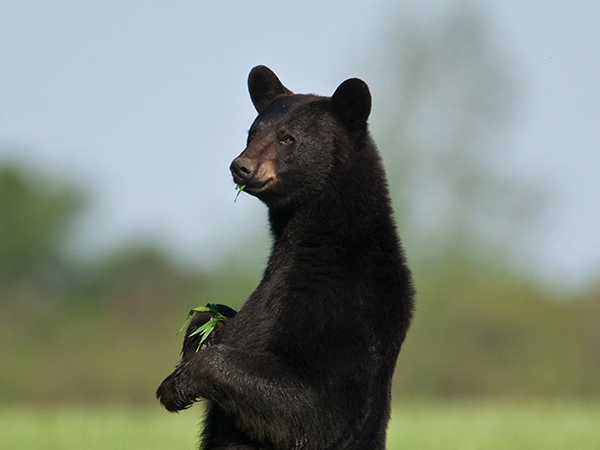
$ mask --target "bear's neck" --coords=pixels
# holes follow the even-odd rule
[[[320,197],[294,207],[269,209],[269,217],[274,243],[272,257],[285,258],[303,257],[308,254],[324,263],[334,263],[351,258],[358,260],[366,254],[376,258],[378,253],[389,256],[400,251],[400,243],[397,235],[385,174],[378,158],[373,156],[359,162],[360,171],[354,171],[350,182],[339,179],[329,185],[333,190]]]
[[[291,210],[282,209],[269,211],[269,220],[275,246],[289,242],[297,243],[301,245],[308,241],[317,244],[331,243],[335,245],[345,242],[373,241],[380,237],[389,236],[390,229],[395,236],[396,232],[392,214],[392,210],[387,195],[375,198],[350,196],[346,199],[332,198],[317,200]],[[384,228],[388,233],[379,235],[375,232]]]

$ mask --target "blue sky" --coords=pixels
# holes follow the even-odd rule
[[[255,64],[270,65],[291,90],[330,95],[340,82],[355,75],[370,83],[368,63],[398,18],[442,17],[458,6],[454,1],[272,1],[108,1],[100,2],[24,0],[12,1],[0,0],[0,160],[16,160],[40,169],[63,175],[87,188],[93,204],[82,228],[81,244],[98,249],[134,238],[155,239],[182,253],[210,261],[230,236],[248,227],[265,227],[264,207],[246,195],[234,204],[235,190],[228,171],[229,162],[243,150],[247,129],[256,115],[246,91],[246,75]],[[551,202],[529,250],[541,271],[550,278],[564,272],[573,283],[592,280],[600,271],[600,52],[600,3],[595,0],[550,1],[532,0],[492,0],[473,4],[482,14],[494,42],[510,59],[518,94],[516,115],[506,137],[514,157],[505,168],[549,191]]]

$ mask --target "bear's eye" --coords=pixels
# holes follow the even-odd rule
[[[294,139],[292,136],[286,135],[280,141],[281,144],[285,145],[289,145],[293,144],[294,140]]]
[[[255,136],[254,132],[250,132],[248,135],[247,143],[250,143],[255,137]]]

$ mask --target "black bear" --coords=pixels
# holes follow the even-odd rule
[[[246,149],[230,164],[235,184],[267,205],[273,241],[271,256],[260,283],[237,314],[218,324],[219,335],[198,348],[199,336],[193,333],[209,316],[194,317],[186,334],[182,359],[174,372],[161,385],[156,395],[169,411],[183,410],[199,399],[207,400],[201,449],[319,449],[384,449],[389,418],[391,383],[396,361],[412,317],[414,289],[394,223],[386,179],[381,160],[368,131],[367,122],[372,104],[368,86],[358,78],[344,81],[331,97],[293,94],[269,68],[258,65],[249,73],[249,94],[259,115],[250,128]]]

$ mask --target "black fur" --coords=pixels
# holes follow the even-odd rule
[[[366,83],[356,79],[344,81],[332,97],[292,94],[267,67],[253,68],[249,78],[250,95],[259,115],[250,129],[247,149],[231,164],[234,180],[269,206],[269,217],[274,241],[271,256],[261,282],[238,313],[220,328],[221,335],[200,351],[184,351],[194,346],[186,337],[182,362],[160,387],[157,395],[168,411],[184,409],[200,398],[208,400],[201,449],[349,449],[384,450],[387,424],[389,419],[391,382],[396,360],[412,318],[414,290],[395,227],[382,163],[366,127],[372,101]],[[191,332],[200,325],[199,318],[189,325]]]

